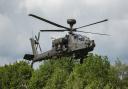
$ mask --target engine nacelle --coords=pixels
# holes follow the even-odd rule
[[[60,39],[56,39],[52,41],[52,45],[53,49],[55,49],[57,51],[65,51],[67,49],[68,43],[68,39],[66,38],[58,38]]]

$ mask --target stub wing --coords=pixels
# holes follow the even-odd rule
[[[29,60],[29,61],[33,60],[34,56],[35,55],[29,54],[25,54],[23,58],[24,59]]]

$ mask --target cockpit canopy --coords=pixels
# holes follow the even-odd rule
[[[82,41],[89,40],[89,38],[85,36],[78,34],[74,34],[74,39],[76,39]]]

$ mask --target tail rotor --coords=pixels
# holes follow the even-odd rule
[[[39,41],[40,37],[40,32],[38,32],[38,36],[35,35],[35,39],[36,49],[37,50],[38,48],[38,46],[41,53],[42,51]]]

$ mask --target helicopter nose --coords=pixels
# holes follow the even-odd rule
[[[95,45],[95,44],[94,40],[90,40],[89,51],[92,51],[94,49]]]

